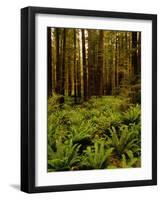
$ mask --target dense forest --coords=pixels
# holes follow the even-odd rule
[[[135,32],[86,29],[58,28],[47,28],[48,58],[48,171],[85,170],[92,169],[120,168],[133,167],[140,167],[141,163],[141,105],[141,32]]]

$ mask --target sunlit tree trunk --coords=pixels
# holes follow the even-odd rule
[[[113,59],[113,55],[112,46],[113,48],[112,39],[112,33],[109,33],[108,40],[109,40],[108,43],[108,47],[107,45],[108,50],[106,55],[105,59],[107,59],[106,57],[108,57],[107,69],[107,74],[108,78],[107,83],[107,89],[106,93],[107,95],[111,95],[112,93],[112,75]]]
[[[77,49],[76,44],[76,31],[77,30],[73,29],[73,33],[74,47],[74,99],[76,104],[77,100],[77,72],[76,57],[76,47]]]
[[[76,65],[77,63],[77,90],[78,96],[80,99],[81,95],[81,60],[80,49],[81,51],[80,42],[80,33],[78,30],[78,42],[77,40],[78,46],[77,44],[78,50],[78,59]]]
[[[65,65],[66,51],[66,30],[64,27],[63,34],[63,43],[62,47],[63,45],[62,52],[62,69],[61,76],[62,74],[61,79],[61,91],[60,92],[63,96],[65,93]]]
[[[83,68],[83,81],[84,87],[83,85],[84,89],[84,100],[87,100],[87,70],[86,66],[87,68],[86,63],[86,56],[85,41],[85,32],[83,28],[82,31],[82,54]]]
[[[93,37],[92,39],[92,34],[95,34],[91,31],[93,30],[88,30],[88,95],[90,98],[93,94],[94,86],[94,68],[93,64],[94,66],[93,59],[94,61],[93,55],[94,57],[93,53],[94,55],[93,50],[94,52],[93,48],[93,44],[92,46],[93,40],[92,42]]]
[[[52,64],[52,92],[55,92],[56,82],[56,57],[55,53],[56,49],[55,42],[56,44],[55,31],[52,27],[51,29],[51,33],[52,41],[51,42],[52,50],[51,54],[52,56],[51,60]]]
[[[115,40],[116,46],[115,61],[115,93],[117,93],[116,89],[117,91],[118,89],[118,72],[119,58],[119,52],[118,39],[119,41],[118,33],[116,33],[116,42]]]
[[[116,93],[115,92],[116,86],[116,42],[115,44],[116,40],[116,35],[114,32],[112,39],[112,43],[113,43],[112,47],[112,51],[113,57],[112,55],[113,59],[111,60],[113,60],[112,65],[112,94]]]

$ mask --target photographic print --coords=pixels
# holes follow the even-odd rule
[[[153,185],[157,185],[157,14],[132,13],[68,9],[35,7],[21,8],[21,190],[28,193],[94,189]]]
[[[133,168],[141,167],[141,32],[105,30],[67,28],[47,27],[48,36],[48,110],[48,162],[48,172],[63,171],[102,169]]]

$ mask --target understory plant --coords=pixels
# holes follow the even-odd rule
[[[91,97],[88,101],[74,105],[71,97],[65,98],[64,103],[59,103],[61,96],[55,96],[49,98],[48,107],[48,171],[62,171],[77,170],[100,169],[116,168],[139,167],[141,162],[141,108],[139,104],[130,104],[125,106],[125,102],[129,102],[125,98],[121,97],[105,96],[107,97]]]
[[[132,131],[134,130],[125,125],[124,125],[119,128],[118,133],[115,128],[115,127],[110,128],[109,130],[112,136],[108,137],[108,144],[113,147],[117,155],[121,157],[122,154],[127,154],[125,155],[129,156],[129,153],[127,152],[132,151],[133,153],[137,153],[141,150],[140,147],[140,140],[139,133],[136,131]]]
[[[49,153],[52,154],[49,160],[48,161],[48,171],[61,171],[72,170],[80,160],[80,156],[78,154],[78,150],[79,152],[80,145],[74,144],[73,145],[72,141],[69,141],[63,144],[61,141],[57,141],[56,146],[56,150],[55,152],[50,149]]]
[[[84,168],[91,169],[103,169],[107,168],[107,167],[109,163],[109,159],[112,153],[113,149],[114,148],[106,148],[104,141],[98,141],[100,142],[95,142],[93,146],[88,146],[86,150],[84,151],[84,155],[82,165],[86,167]]]

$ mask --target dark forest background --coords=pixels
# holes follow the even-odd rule
[[[59,171],[78,170],[107,169],[137,167],[141,167],[141,32],[121,31],[100,30],[65,28],[47,28],[47,34],[48,56],[48,162],[48,172]]]
[[[110,31],[102,30],[78,29],[56,28],[48,28],[48,97],[52,95],[53,92],[60,94],[74,97],[76,102],[82,98],[87,101],[92,96],[113,95],[117,95],[121,94],[129,96],[130,100],[134,102],[139,101],[140,96],[138,96],[140,92],[141,56],[141,32]]]

